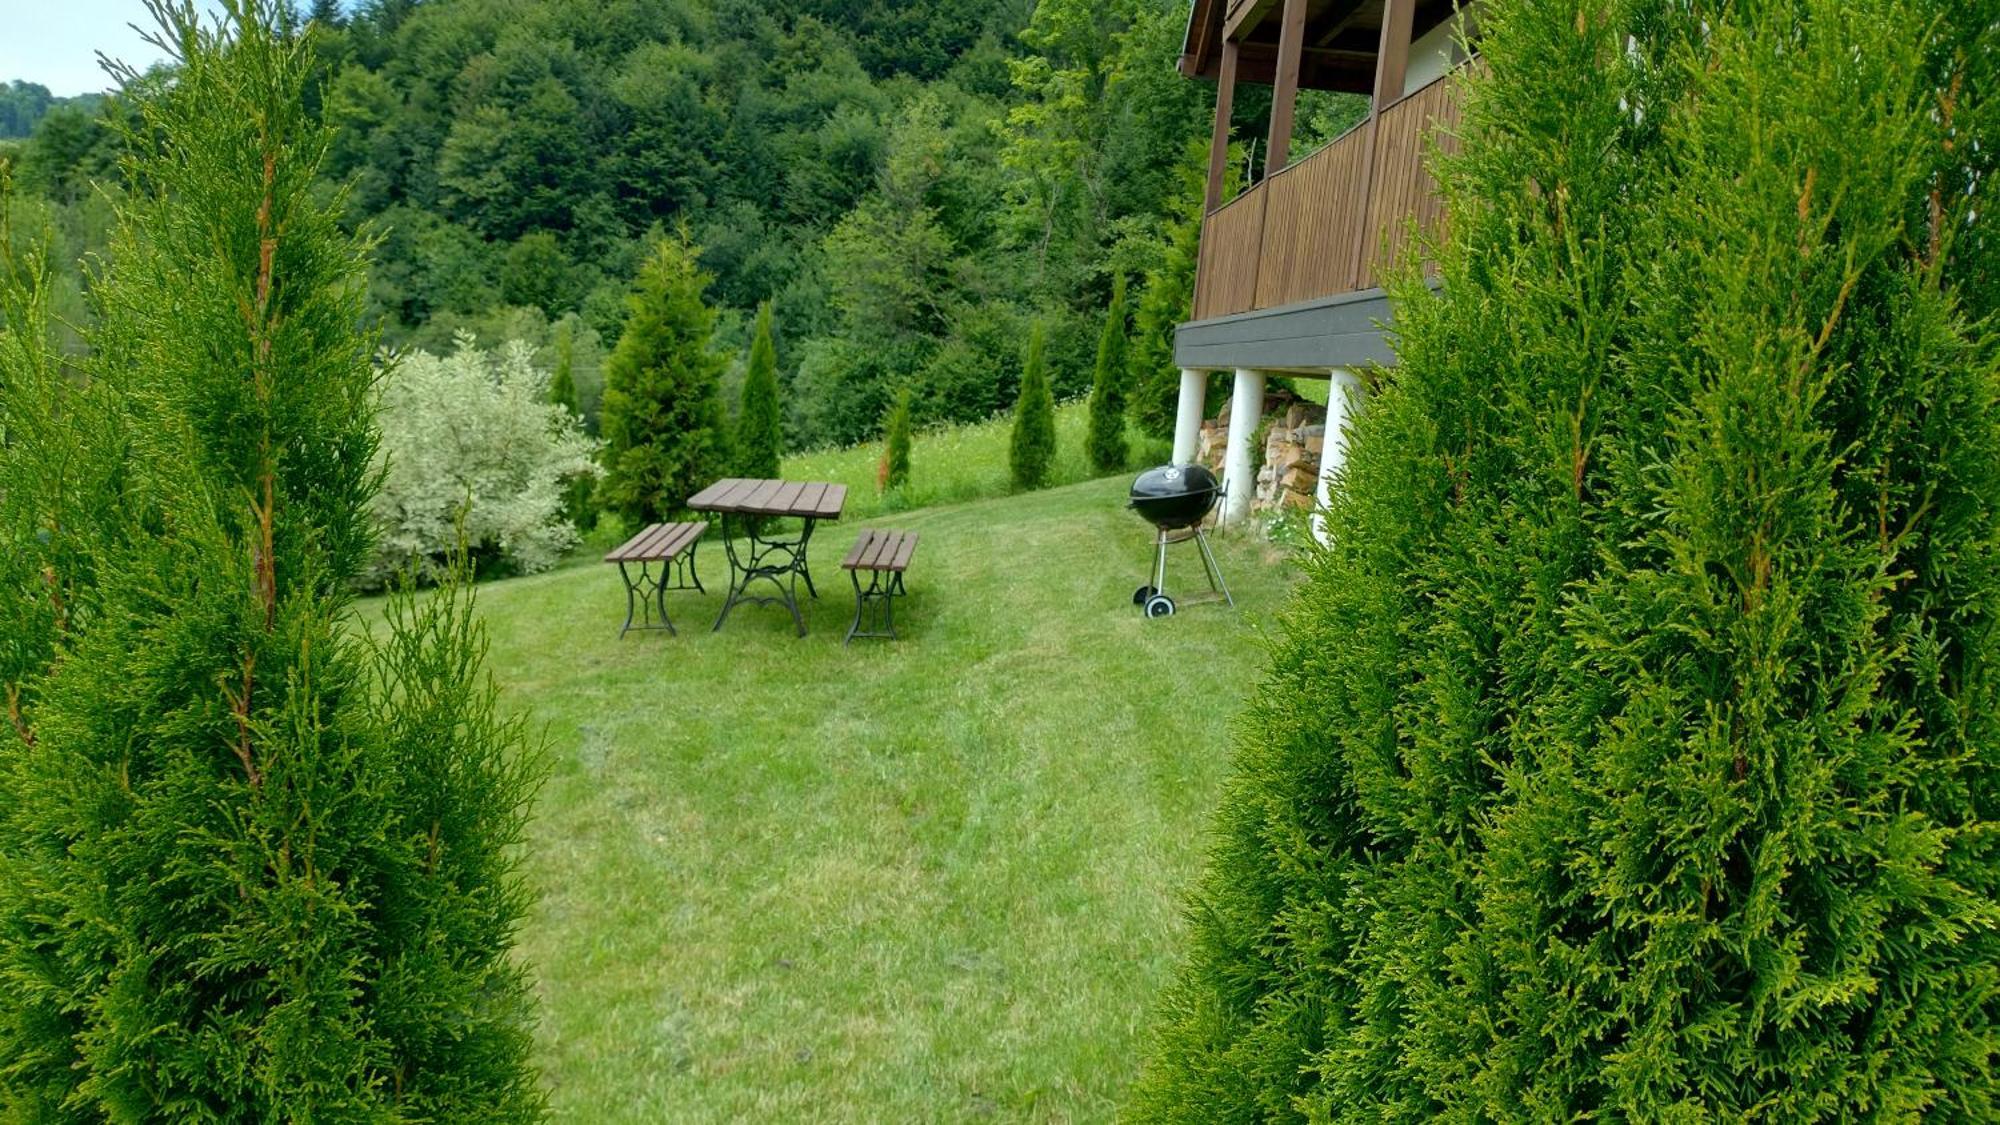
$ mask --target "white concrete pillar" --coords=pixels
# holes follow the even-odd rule
[[[1235,378],[1224,465],[1225,496],[1219,522],[1226,524],[1238,523],[1249,515],[1256,484],[1252,443],[1261,424],[1266,381],[1264,372],[1238,368]]]
[[[1365,397],[1365,388],[1359,376],[1349,369],[1332,369],[1329,390],[1325,432],[1316,489],[1316,499],[1312,522],[1315,537],[1323,544],[1329,539],[1323,512],[1328,503],[1333,482],[1345,465],[1349,428]]]
[[[1172,464],[1181,465],[1193,462],[1196,456],[1201,425],[1204,419],[1208,372],[1182,368],[1178,404],[1178,408],[1171,460]]]

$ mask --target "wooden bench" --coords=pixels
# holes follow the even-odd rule
[[[904,595],[904,574],[909,566],[918,542],[917,533],[869,528],[864,532],[840,565],[849,572],[856,594],[856,614],[843,645],[858,637],[896,637],[893,614],[894,599]],[[870,583],[865,589],[858,578],[863,571],[871,574]],[[868,617],[870,626],[880,624],[883,628],[863,630],[864,616]],[[879,609],[877,614],[867,613],[871,606]]]
[[[664,599],[665,591],[693,589],[705,593],[695,569],[694,547],[709,526],[704,522],[653,523],[605,556],[605,563],[616,563],[627,590],[628,612],[619,637],[634,629],[664,629],[673,635],[676,631],[667,614]],[[653,573],[653,565],[659,564],[659,573]],[[635,614],[643,621],[635,626]],[[658,623],[653,622],[657,611]],[[636,566],[636,575],[630,568]]]

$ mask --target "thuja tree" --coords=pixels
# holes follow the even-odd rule
[[[13,1121],[535,1120],[542,1098],[529,1065],[529,994],[508,950],[527,901],[515,867],[535,761],[518,725],[498,718],[467,596],[393,600],[375,631],[357,628],[347,590],[369,555],[371,338],[361,332],[366,248],[341,231],[342,199],[317,187],[328,137],[300,108],[311,46],[280,34],[281,4],[228,0],[221,29],[201,29],[191,6],[153,4],[175,77],[138,101],[110,265],[93,289],[98,311],[82,383],[54,381],[38,327],[35,269],[15,270],[0,369],[5,555],[9,607],[42,607],[9,620],[9,717],[0,764],[0,1114]]]
[[[651,523],[684,510],[685,500],[726,472],[730,460],[719,389],[724,359],[710,351],[714,314],[702,297],[711,278],[698,267],[699,250],[683,235],[660,239],[641,268],[623,332],[606,366],[600,426],[606,442],[606,475],[598,492],[604,506],[618,511],[633,523]]]
[[[776,356],[772,325],[772,305],[767,302],[759,308],[744,384],[742,388],[736,434],[737,475],[753,479],[775,479],[779,477],[782,446],[782,415]]]
[[[1441,165],[1453,229],[1435,298],[1415,276],[1396,285],[1400,362],[1359,422],[1328,518],[1333,545],[1315,554],[1245,723],[1178,981],[1171,988],[1133,1116],[1161,1120],[1992,1120],[2000,1113],[1991,1063],[2000,1053],[2000,674],[1993,639],[2000,609],[1995,341],[1967,312],[1994,305],[1972,256],[1994,214],[1994,183],[1966,170],[1993,149],[1991,85],[1967,80],[1997,54],[1990,7],[1878,0],[1773,0],[1752,4],[1524,0],[1490,7],[1481,21],[1486,74],[1469,88],[1461,154]]]
[[[1087,449],[1093,467],[1104,474],[1124,469],[1129,457],[1125,434],[1127,397],[1128,317],[1125,279],[1121,276],[1115,280],[1113,294],[1100,335],[1088,408]]]
[[[898,391],[884,422],[885,444],[881,485],[884,490],[902,489],[909,481],[913,435],[912,403],[910,390],[906,387]]]
[[[1043,328],[1037,323],[1031,335],[1024,366],[1010,439],[1010,472],[1014,487],[1019,490],[1033,490],[1047,486],[1053,469],[1056,441],[1053,397],[1047,370]]]

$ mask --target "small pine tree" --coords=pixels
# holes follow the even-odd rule
[[[1113,296],[1099,340],[1089,405],[1087,448],[1092,465],[1099,473],[1111,473],[1125,469],[1129,456],[1125,434],[1128,366],[1126,282],[1122,274],[1114,281]]]
[[[1471,78],[1455,155],[1437,162],[1452,221],[1434,295],[1412,264],[1392,284],[1400,360],[1353,428],[1344,483],[1246,718],[1181,969],[1131,1116],[1147,1121],[1988,1121],[2000,1119],[2000,926],[2000,506],[2000,364],[1973,271],[2000,188],[1967,172],[2000,142],[1995,86],[1968,80],[2000,51],[1991,5],[1795,0],[1738,5],[1527,0],[1484,9],[1481,77]]]
[[[1047,485],[1051,476],[1056,448],[1054,405],[1044,354],[1044,331],[1038,323],[1032,331],[1022,376],[1010,443],[1010,469],[1014,488],[1024,491],[1039,489]]]
[[[720,393],[723,359],[710,351],[714,314],[702,298],[711,278],[698,267],[699,251],[685,234],[660,239],[641,268],[623,332],[606,366],[601,425],[606,444],[606,474],[599,493],[605,507],[619,511],[634,526],[667,519],[683,511],[686,499],[724,474],[729,462]]]
[[[906,387],[898,391],[886,418],[884,427],[885,441],[883,483],[885,490],[901,489],[909,482],[912,442],[912,406],[910,390]]]
[[[0,1115],[14,1121],[535,1121],[544,1099],[530,1065],[532,1001],[510,947],[529,900],[516,868],[537,759],[519,721],[499,717],[469,596],[459,585],[432,599],[394,598],[373,634],[358,628],[349,587],[369,556],[375,340],[362,330],[367,258],[321,178],[330,137],[302,109],[311,45],[284,38],[276,0],[231,0],[220,27],[202,27],[193,5],[152,4],[180,58],[171,83],[148,84],[125,135],[128,180],[148,187],[121,198],[110,263],[95,285],[87,383],[55,385],[36,374],[34,298],[10,297],[1,350],[0,556],[39,555],[43,573],[3,568],[5,604],[56,603],[6,638],[9,716],[0,752]],[[19,397],[28,389],[61,395],[62,427],[40,427],[47,407]]]
[[[736,476],[753,479],[777,479],[780,474],[782,446],[782,414],[772,322],[772,304],[766,301],[759,309],[747,371],[741,392],[735,447],[737,462]]]

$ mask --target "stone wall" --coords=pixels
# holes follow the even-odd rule
[[[1325,440],[1326,407],[1301,400],[1289,392],[1280,390],[1266,396],[1264,407],[1266,434],[1256,484],[1252,512],[1265,512],[1286,508],[1309,511],[1313,505],[1318,473]],[[1230,422],[1231,404],[1226,399],[1219,417],[1203,422],[1197,443],[1196,460],[1222,474]]]

